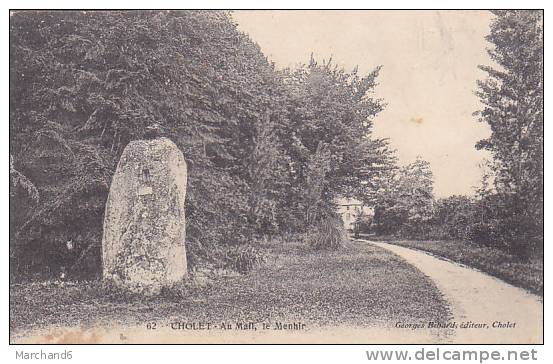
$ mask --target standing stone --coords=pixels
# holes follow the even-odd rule
[[[185,246],[185,201],[187,177],[186,163],[182,153],[172,141],[165,137],[151,140],[139,140],[129,143],[122,154],[113,178],[106,206],[102,246],[103,250],[103,277],[121,284],[136,292],[156,293],[163,287],[183,279],[187,276],[187,266]]]

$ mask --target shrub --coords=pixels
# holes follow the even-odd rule
[[[372,216],[366,214],[362,212],[356,217],[354,228],[354,232],[356,236],[361,233],[366,234],[371,232],[371,226],[373,221]]]
[[[485,246],[491,246],[498,242],[495,231],[494,226],[490,223],[477,222],[468,228],[467,237],[470,242],[474,244]]]
[[[248,273],[253,267],[266,261],[262,251],[250,245],[241,245],[228,248],[224,253],[223,260],[223,268],[234,270],[242,274]]]
[[[342,220],[337,216],[330,215],[320,220],[308,234],[306,238],[307,245],[316,250],[336,250],[342,246],[346,239],[346,235]]]

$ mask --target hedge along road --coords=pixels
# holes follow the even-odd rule
[[[440,259],[423,252],[386,243],[367,241],[371,244],[388,250],[398,255],[414,266],[434,281],[436,285],[450,304],[453,317],[451,322],[455,322],[457,327],[453,330],[454,334],[448,337],[449,342],[462,344],[482,344],[486,343],[505,344],[532,344],[543,343],[543,303],[539,297],[484,273],[458,264],[453,262]]]

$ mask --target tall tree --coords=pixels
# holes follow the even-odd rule
[[[496,66],[479,66],[488,74],[488,78],[478,82],[477,94],[485,107],[477,113],[480,121],[488,124],[491,129],[491,136],[477,144],[477,148],[491,151],[494,159],[495,185],[497,192],[513,199],[514,208],[534,219],[539,224],[543,224],[542,196],[543,192],[543,12],[539,10],[507,10],[494,12],[496,17],[491,24],[491,32],[486,38],[493,46],[487,50]]]
[[[386,105],[374,95],[380,66],[364,76],[359,75],[357,68],[348,73],[330,60],[318,62],[312,57],[309,64],[284,72],[284,80],[289,90],[289,123],[282,138],[289,156],[292,179],[292,186],[289,200],[305,204],[298,207],[301,216],[312,215],[313,206],[326,206],[330,208],[332,201],[339,196],[350,196],[364,199],[370,197],[370,191],[378,188],[378,180],[393,165],[393,156],[385,140],[377,139],[372,136],[372,125],[375,117]],[[325,161],[325,168],[321,169],[323,154]],[[315,196],[322,201],[314,203]]]

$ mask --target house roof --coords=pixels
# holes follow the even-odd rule
[[[364,203],[360,201],[352,198],[338,198],[335,200],[335,204],[339,206],[362,206],[363,204]]]

